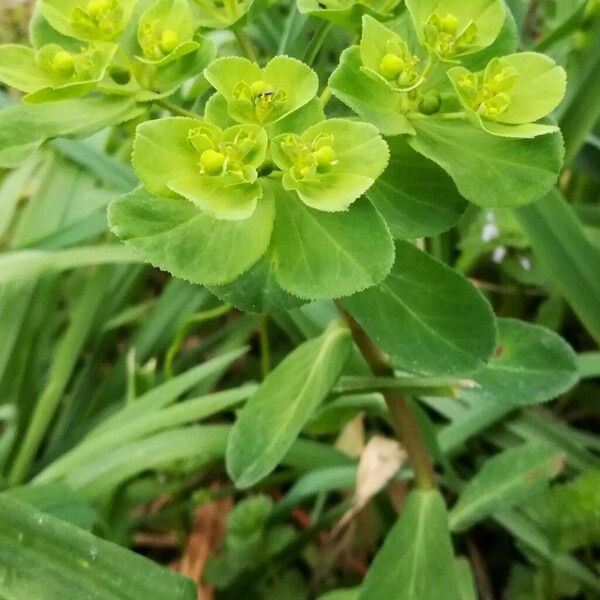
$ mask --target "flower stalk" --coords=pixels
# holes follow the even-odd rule
[[[394,424],[399,441],[404,445],[414,472],[417,485],[422,490],[434,489],[437,487],[433,464],[426,445],[415,418],[404,395],[396,391],[384,391],[383,395]],[[350,330],[355,342],[374,375],[385,377],[394,377],[394,372],[383,353],[373,342],[364,330],[340,304],[336,303],[338,311]]]

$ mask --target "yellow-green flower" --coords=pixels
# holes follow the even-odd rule
[[[459,57],[479,51],[491,45],[502,29],[506,16],[506,7],[502,0],[429,0],[406,0],[417,34],[422,44],[440,59],[452,62]]]
[[[544,55],[532,52],[525,52],[493,59],[482,72],[474,73],[462,67],[456,67],[449,70],[448,75],[469,118],[476,124],[490,133],[505,137],[531,137],[556,131],[556,126],[535,123],[549,114],[556,108],[564,96],[566,85],[566,75],[563,69],[555,64],[553,60]]]

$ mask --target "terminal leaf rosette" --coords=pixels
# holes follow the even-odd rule
[[[284,173],[282,182],[285,189],[296,192],[301,200],[310,207],[327,212],[343,211],[371,187],[387,166],[389,153],[387,145],[372,125],[340,119],[331,119],[310,127],[303,135],[284,134],[273,139],[272,152],[273,160]]]
[[[41,9],[44,16],[52,27],[64,35],[72,37],[76,39],[92,41],[111,41],[117,39],[127,26],[138,0],[41,0]]]
[[[360,45],[360,55],[362,63],[361,71],[382,82],[393,90],[398,91],[410,91],[423,83],[429,62],[426,52],[416,39],[404,39],[397,33],[366,14],[363,18],[363,27]]]
[[[423,45],[441,60],[454,61],[460,57],[478,52],[490,46],[499,35],[506,18],[506,7],[503,0],[463,0],[459,2],[452,0],[406,0],[406,5],[412,18],[416,32]]]
[[[200,47],[200,43],[193,39],[198,26],[189,5],[186,0],[159,0],[141,15],[138,25],[138,43],[143,55],[136,58],[141,61],[149,64],[164,65],[196,50]]]
[[[24,101],[32,103],[37,103],[55,100],[62,100],[85,95],[96,87],[99,81],[103,78],[116,50],[116,45],[109,43],[92,43],[81,47],[79,51],[71,51],[58,44],[52,43],[36,49],[21,45],[0,45],[0,80],[8,85],[25,93]]]
[[[206,78],[209,82],[225,100],[230,117],[240,123],[254,123],[262,125],[272,124],[303,107],[315,98],[318,87],[318,79],[316,73],[309,67],[300,61],[286,56],[276,56],[262,69],[255,63],[241,57],[226,57],[215,60],[204,72]]]
[[[544,55],[532,52],[523,52],[491,60],[484,71],[474,73],[463,67],[454,67],[448,71],[448,76],[453,84],[463,107],[471,121],[491,134],[506,137],[532,137],[557,131],[557,126],[535,123],[550,114],[558,105],[564,96],[566,88],[566,74],[563,68],[559,66],[550,58]]]
[[[239,220],[249,218],[256,209],[257,202],[263,195],[258,180],[258,169],[265,160],[268,142],[265,130],[256,125],[237,125],[224,130],[208,122],[184,117],[174,117],[144,123],[137,128],[133,161],[134,167],[141,181],[150,192],[160,196],[185,198],[213,217],[226,220]],[[157,160],[161,162],[157,170]]]

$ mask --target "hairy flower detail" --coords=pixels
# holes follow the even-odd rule
[[[336,153],[333,147],[335,137],[331,134],[325,134],[319,135],[311,142],[303,142],[299,136],[291,134],[284,136],[281,142],[281,149],[287,156],[290,160],[292,164],[290,171],[295,178],[308,180],[313,179],[319,174],[327,173],[338,164]]]
[[[239,130],[232,139],[227,139],[214,128],[210,128],[206,126],[202,126],[189,130],[188,139],[191,146],[200,153],[198,165],[202,175],[217,176],[222,175],[228,172],[237,173],[250,183],[257,179],[257,171],[255,167],[248,164],[248,159],[258,150],[259,142],[254,132],[243,129]]]
[[[282,184],[285,189],[297,192],[300,200],[310,207],[321,211],[332,212],[344,211],[370,187],[383,171],[388,162],[389,152],[386,144],[372,125],[341,119],[328,119],[309,127],[303,134],[299,135],[289,133],[280,135],[271,141],[271,157],[276,166],[283,171]]]
[[[429,16],[425,23],[424,32],[425,40],[435,53],[441,57],[451,57],[467,49],[478,41],[479,31],[476,23],[472,20],[462,24],[459,21],[456,16],[451,13],[445,15],[441,15],[436,11]]]
[[[409,51],[407,44],[403,41],[398,39],[390,39],[387,43],[387,54],[384,55],[379,64],[379,72],[386,80],[394,82],[401,88],[409,87],[415,83],[419,76],[417,68],[421,60]]]
[[[550,58],[534,52],[523,52],[492,59],[483,71],[474,73],[461,66],[449,69],[447,74],[469,119],[477,126],[496,136],[531,138],[555,132],[556,126],[550,123],[537,123],[541,119],[547,117],[556,107],[564,96],[566,88],[566,72]]]
[[[86,48],[79,53],[71,53],[67,51],[59,45],[55,44],[49,44],[39,49],[36,54],[36,60],[38,67],[49,76],[54,78],[64,83],[80,81],[86,81],[94,78],[94,62],[95,56],[98,51],[93,44]]]
[[[468,101],[470,108],[483,118],[494,120],[498,119],[509,107],[511,103],[510,92],[519,75],[516,68],[508,66],[503,66],[500,61],[492,61],[483,74],[468,73],[463,76],[458,85]]]
[[[268,121],[270,117],[275,115],[283,109],[288,99],[288,94],[283,90],[275,88],[268,83],[262,80],[258,80],[249,84],[244,81],[238,83],[233,92],[233,97],[234,101],[246,106],[251,105],[256,118],[259,123],[264,123]]]
[[[227,111],[232,120],[239,123],[255,124],[261,126],[269,126],[300,109],[315,99],[318,88],[318,77],[310,67],[296,59],[281,55],[273,58],[262,69],[257,63],[244,58],[231,56],[219,58],[212,62],[204,71],[205,78],[217,91],[227,104]]]
[[[75,8],[72,14],[72,21],[74,25],[84,28],[90,31],[97,31],[101,33],[103,37],[110,38],[121,32],[124,13],[121,3],[117,0],[90,0],[84,9],[79,7]]]
[[[360,58],[362,64],[359,68],[363,74],[367,75],[379,83],[384,83],[386,87],[395,92],[403,92],[418,87],[423,81],[430,64],[429,57],[421,45],[415,40],[406,39],[369,15],[365,15],[362,20],[362,34],[359,46]]]
[[[180,43],[180,37],[177,31],[169,28],[164,28],[159,19],[144,22],[141,28],[140,35],[140,45],[146,58],[153,60],[160,60],[175,50]]]

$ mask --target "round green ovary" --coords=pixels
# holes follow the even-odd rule
[[[262,80],[258,80],[253,82],[250,86],[250,90],[252,94],[253,98],[257,98],[271,90],[273,88],[269,84]]]
[[[255,151],[258,142],[253,134],[243,130],[239,132],[232,141],[225,140],[215,132],[204,127],[200,127],[190,131],[188,135],[188,141],[200,154],[199,166],[201,174],[213,176],[221,175],[227,172],[236,172],[247,179],[251,179],[255,169],[247,164],[247,159]]]
[[[334,149],[331,146],[327,145],[321,147],[314,152],[313,155],[315,157],[318,167],[320,168],[329,170],[336,161],[336,154]]]
[[[84,81],[94,78],[94,73],[93,48],[84,49],[80,54],[74,54],[70,53],[59,46],[54,46],[50,45],[42,48],[38,51],[37,60],[38,64],[43,71],[63,84],[69,82]]]
[[[440,110],[442,102],[440,94],[436,91],[432,90],[424,94],[420,101],[418,106],[419,110],[422,114],[429,115],[436,114]]]
[[[212,149],[207,149],[201,154],[200,165],[204,173],[210,175],[218,175],[222,173],[226,158],[222,152],[219,152]]]
[[[72,55],[66,51],[62,50],[56,53],[52,61],[52,70],[58,75],[65,78],[69,78],[75,73],[75,63]]]
[[[274,89],[268,84],[262,81],[256,81],[251,86],[256,115],[259,122],[266,122],[275,109],[287,100],[287,94],[281,90]]]
[[[387,45],[389,50],[382,58],[379,65],[379,72],[383,77],[389,81],[394,82],[400,87],[408,87],[414,84],[418,77],[417,67],[419,62],[419,58],[408,51],[408,48],[404,42],[394,40],[390,40]]]
[[[477,26],[472,20],[460,29],[459,22],[455,15],[449,13],[443,16],[435,11],[426,21],[424,31],[426,40],[428,44],[439,56],[446,57],[459,53],[473,45],[476,41],[479,34]]]
[[[175,50],[175,49],[179,44],[180,41],[179,36],[175,30],[168,29],[162,32],[160,44],[163,51],[168,54]]]
[[[334,136],[325,134],[317,137],[310,143],[303,142],[296,136],[291,135],[286,137],[282,143],[282,149],[292,162],[291,172],[298,179],[308,179],[313,178],[318,174],[327,173],[338,164],[337,154],[334,148]]]
[[[178,33],[172,29],[163,29],[158,20],[154,20],[143,24],[140,42],[144,55],[151,60],[160,60],[175,50],[181,41]]]

